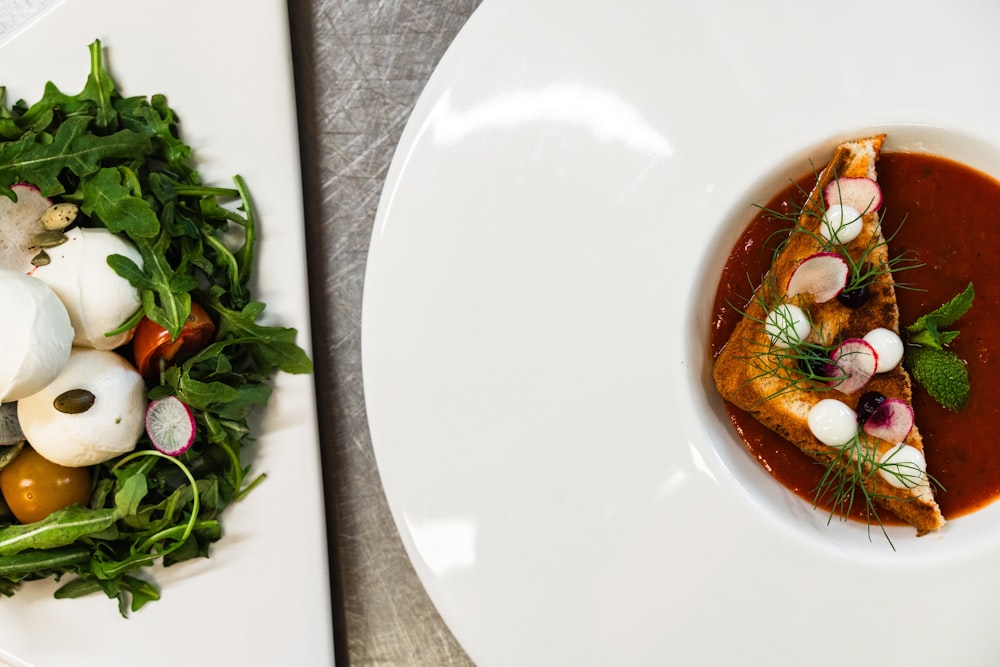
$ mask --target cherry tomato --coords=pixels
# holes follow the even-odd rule
[[[26,445],[15,459],[0,471],[0,491],[14,516],[22,523],[31,523],[43,519],[53,512],[76,503],[83,505],[88,502],[91,492],[91,480],[89,467],[66,467],[49,461]]]
[[[195,302],[191,304],[191,312],[176,340],[172,340],[169,332],[158,324],[147,318],[143,318],[136,327],[132,341],[134,361],[138,371],[146,378],[157,378],[160,371],[161,360],[166,364],[173,362],[179,362],[199,351],[208,345],[215,331],[215,324],[204,308]]]

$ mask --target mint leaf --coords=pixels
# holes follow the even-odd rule
[[[906,361],[912,376],[928,393],[939,404],[952,411],[958,411],[967,403],[970,393],[970,384],[967,369],[964,362],[950,350],[942,350],[924,347],[911,347],[906,350]]]
[[[959,331],[942,331],[941,328],[953,324],[969,310],[974,300],[974,289],[971,281],[963,291],[941,306],[919,318],[907,328],[908,338],[905,354],[905,363],[915,382],[925,389],[941,406],[956,412],[965,405],[971,392],[966,363],[953,352],[944,348],[958,337]]]
[[[940,328],[948,326],[956,321],[966,313],[972,305],[975,296],[973,284],[970,282],[964,290],[946,303],[934,310],[922,316],[906,328],[906,332],[910,335],[911,342],[937,349],[941,349],[957,337],[959,332],[942,332]]]

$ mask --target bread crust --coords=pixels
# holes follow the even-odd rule
[[[857,309],[848,308],[834,299],[825,303],[814,303],[809,295],[786,297],[784,287],[799,261],[824,249],[818,239],[823,191],[827,184],[838,177],[866,177],[876,180],[876,163],[886,135],[876,135],[839,144],[829,163],[822,171],[797,224],[809,233],[792,233],[776,257],[769,272],[747,306],[744,315],[714,362],[713,376],[721,397],[747,412],[820,463],[852,470],[840,449],[824,445],[811,433],[807,421],[809,410],[823,398],[837,398],[854,409],[863,393],[876,390],[888,398],[898,398],[912,406],[911,378],[901,363],[891,371],[876,374],[862,389],[851,394],[796,385],[794,378],[802,378],[791,360],[767,353],[772,345],[763,324],[768,308],[783,302],[793,302],[809,312],[814,325],[808,340],[826,345],[849,338],[860,338],[875,327],[883,327],[899,333],[899,315],[891,272],[881,272],[869,288],[869,299]],[[915,527],[919,536],[940,529],[945,523],[929,482],[903,490],[887,483],[877,474],[853,475],[877,504]],[[870,264],[889,263],[888,249],[875,211],[864,213],[862,233],[846,246],[846,252],[856,259],[868,249]],[[923,452],[923,440],[916,424],[904,442]],[[874,460],[897,444],[872,439],[871,444],[879,450]]]

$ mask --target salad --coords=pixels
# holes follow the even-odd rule
[[[7,305],[7,334],[0,357],[0,592],[13,596],[24,581],[57,578],[57,599],[102,594],[117,601],[123,617],[161,596],[146,567],[204,557],[223,534],[222,511],[265,479],[251,474],[244,449],[252,439],[252,412],[268,403],[274,373],[311,373],[313,364],[296,342],[296,329],[261,324],[265,305],[251,297],[257,225],[247,185],[236,175],[231,188],[202,184],[191,149],[179,136],[179,120],[163,95],[123,97],[104,67],[99,39],[89,46],[91,69],[82,92],[68,96],[50,82],[39,101],[9,105],[0,87],[0,305]]]

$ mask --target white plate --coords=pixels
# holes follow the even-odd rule
[[[100,595],[73,601],[52,599],[53,583],[30,583],[11,599],[0,599],[0,650],[39,667],[62,665],[330,665],[333,660],[331,611],[313,377],[280,374],[270,406],[263,415],[254,470],[267,473],[267,479],[242,502],[232,505],[224,516],[224,537],[206,558],[154,572],[163,598],[122,620],[116,603]],[[207,183],[230,184],[233,174],[243,174],[254,197],[261,226],[256,296],[268,304],[266,321],[299,329],[299,343],[309,348],[309,321],[298,149],[286,3],[275,0],[264,2],[174,0],[168,5],[142,5],[126,0],[65,0],[0,47],[0,84],[7,86],[8,100],[37,99],[47,79],[73,94],[83,88],[89,69],[88,43],[99,37],[106,50],[106,62],[124,95],[164,93],[182,119],[184,137],[201,157],[200,167]]]
[[[711,385],[707,344],[711,302],[723,259],[758,203],[813,161],[824,162],[835,141],[887,129],[892,147],[942,152],[1000,175],[1000,88],[990,82],[1000,45],[993,33],[1000,9],[981,3],[840,2],[836,4],[720,1],[705,3],[486,0],[447,53],[415,109],[390,170],[373,235],[365,291],[363,341],[366,397],[379,470],[406,547],[426,588],[458,639],[481,667],[539,665],[895,664],[902,660],[995,666],[1000,650],[992,624],[1000,580],[1000,508],[954,521],[940,534],[917,539],[907,529],[892,530],[895,553],[880,535],[827,519],[774,483],[740,449]]]

